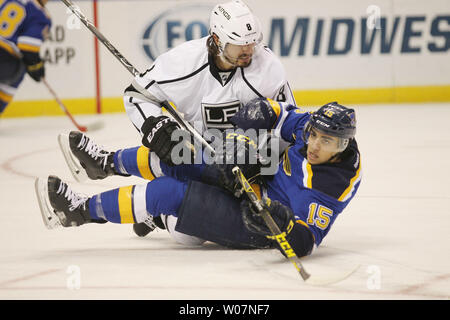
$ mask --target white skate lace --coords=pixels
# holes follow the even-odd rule
[[[84,135],[83,135],[77,147],[81,150],[85,150],[88,154],[90,156],[96,161],[99,157],[103,157],[102,164],[103,169],[106,167],[107,161],[108,156],[110,153],[104,150],[103,146],[100,146]]]
[[[78,208],[86,202],[89,197],[86,196],[81,194],[78,194],[71,190],[68,186],[68,185],[61,181],[57,191],[57,194],[64,194],[64,196],[70,203],[69,207],[69,211],[73,211]]]

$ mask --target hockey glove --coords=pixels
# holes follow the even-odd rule
[[[262,158],[259,152],[258,147],[255,141],[249,137],[238,133],[228,133],[225,138],[225,151],[221,158],[219,156],[217,163],[223,164],[226,170],[226,174],[229,178],[233,177],[232,171],[233,167],[237,165],[241,169],[243,174],[251,180],[260,175],[261,164],[267,160]]]
[[[255,98],[250,101],[237,112],[230,120],[233,125],[237,127],[245,130],[250,129],[262,129],[271,130],[278,119],[277,112],[280,113],[280,110],[275,111],[274,107],[280,109],[278,103],[268,98]]]
[[[38,82],[40,82],[41,78],[45,76],[45,70],[44,63],[45,62],[41,61],[37,63],[32,65],[27,65],[26,68],[27,73],[29,74],[32,79]]]
[[[23,63],[25,64],[27,73],[29,74],[32,79],[38,82],[42,79],[41,78],[45,76],[45,71],[44,62],[41,58],[39,54],[39,52],[36,52],[21,50],[22,58]]]
[[[274,221],[278,226],[282,234],[284,231],[287,235],[290,233],[294,225],[295,220],[294,215],[289,207],[285,206],[276,200],[272,201],[267,197],[264,203],[264,208],[268,210]],[[255,233],[271,238],[272,233],[264,221],[260,213],[255,210],[252,204],[247,200],[241,201],[241,209],[243,221],[245,226],[250,232]]]
[[[241,187],[237,179],[232,172],[232,169],[237,165],[248,179],[250,183],[263,183],[260,176],[261,158],[258,152],[256,143],[250,138],[244,135],[233,133],[229,133],[225,135],[224,153],[216,155],[214,164],[206,166],[202,174],[202,181],[206,183],[218,186],[227,190],[234,194],[236,197],[240,197],[240,191]]]
[[[207,166],[206,164],[201,176],[201,181],[207,184],[217,186],[228,191],[233,194],[234,194],[239,198],[240,194],[235,194],[238,188],[238,182],[234,176],[231,172],[232,166],[228,165],[211,164]]]
[[[141,129],[143,134],[142,143],[145,146],[155,153],[163,162],[170,166],[174,166],[175,164],[171,156],[173,148],[184,138],[181,135],[179,140],[172,141],[172,135],[174,131],[181,130],[179,125],[166,116],[162,116],[156,117],[150,116],[144,123]],[[191,153],[188,158],[192,160],[194,156],[194,151],[191,142],[184,141],[189,145],[189,149]],[[183,155],[178,155],[183,159]],[[180,149],[184,152],[185,149]]]

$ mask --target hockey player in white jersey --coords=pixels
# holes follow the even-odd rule
[[[133,124],[143,137],[142,144],[152,151],[145,154],[152,159],[152,176],[160,173],[158,161],[171,164],[171,151],[178,142],[171,140],[171,133],[180,128],[176,122],[164,115],[159,104],[150,102],[141,95],[142,87],[159,101],[167,100],[172,102],[185,119],[201,130],[214,129],[224,130],[233,127],[229,120],[241,107],[254,98],[265,97],[295,105],[295,101],[289,86],[284,69],[280,61],[271,50],[262,44],[263,35],[259,21],[246,4],[241,1],[232,1],[216,5],[210,15],[210,36],[186,42],[159,56],[148,70],[135,78],[132,84],[124,92],[124,103],[127,114]],[[112,169],[112,153],[104,151],[88,138],[80,134],[71,136],[71,141],[60,142],[66,159],[76,159],[85,167],[94,159],[99,167],[88,172],[89,178],[100,179],[113,174],[120,174],[119,170]],[[142,223],[134,225],[133,230],[142,237],[153,229]],[[84,172],[83,168],[73,169],[78,176]]]
[[[178,111],[184,114],[184,118],[190,122],[201,121],[205,129],[210,128],[231,128],[229,120],[241,106],[256,97],[267,97],[277,101],[284,101],[292,104],[295,102],[288,84],[283,66],[273,52],[262,44],[263,37],[259,21],[242,1],[233,1],[218,5],[213,9],[210,19],[210,36],[186,42],[159,56],[148,70],[134,79],[138,86],[132,85],[125,90],[124,100],[126,111],[133,124],[140,130],[149,117],[161,116],[161,108],[157,103],[153,104],[143,99],[136,98],[136,87],[142,87],[160,100],[168,100],[174,103]]]

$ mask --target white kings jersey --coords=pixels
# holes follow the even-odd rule
[[[295,105],[295,101],[286,78],[284,69],[280,61],[270,49],[262,46],[256,48],[250,65],[244,69],[240,67],[228,72],[222,72],[218,70],[208,53],[206,42],[207,37],[186,42],[159,56],[148,70],[135,78],[137,83],[160,101],[167,100],[175,104],[177,111],[183,114],[185,120],[199,128],[199,122],[203,130],[214,128],[222,129],[232,128],[230,118],[245,104],[252,99],[259,97],[266,97],[279,101],[284,101]],[[161,108],[157,105],[141,99],[132,85],[125,90],[124,101],[127,114],[136,128],[140,130],[145,120],[150,116],[158,116],[162,114]]]

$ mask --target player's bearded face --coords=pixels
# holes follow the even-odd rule
[[[236,45],[227,43],[225,49],[223,53],[224,57],[228,62],[236,67],[246,67],[250,65],[255,48],[256,44],[242,45]]]
[[[309,134],[307,142],[307,159],[310,164],[315,165],[325,163],[329,161],[340,151],[338,147],[339,143],[339,138],[327,135],[320,131],[312,128]]]

